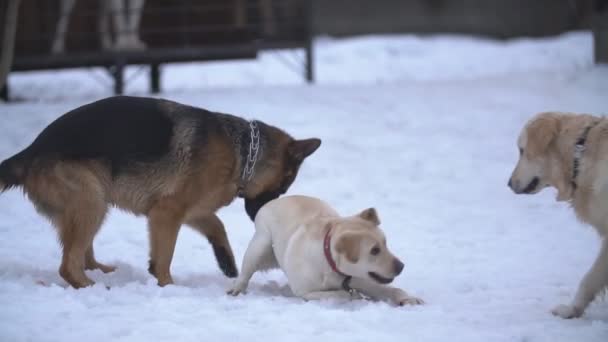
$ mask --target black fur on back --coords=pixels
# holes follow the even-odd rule
[[[168,116],[159,99],[120,96],[103,99],[77,108],[60,117],[43,130],[26,151],[31,157],[54,157],[71,160],[90,159],[102,159],[110,164],[113,176],[128,168],[131,162],[146,162],[158,160],[169,151],[173,130],[173,122]]]
[[[20,167],[16,167],[15,163],[21,159],[24,153],[22,152],[0,163],[0,192],[5,191],[21,184],[23,176],[23,169]]]

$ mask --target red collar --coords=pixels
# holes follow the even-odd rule
[[[324,238],[323,245],[324,254],[327,261],[332,270],[336,273],[342,276],[347,277],[349,277],[347,275],[338,270],[337,266],[331,254],[330,243],[331,237],[330,232],[331,234],[331,228],[329,228],[326,233]]]

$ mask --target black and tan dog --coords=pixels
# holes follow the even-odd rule
[[[107,273],[115,269],[97,262],[94,256],[93,239],[102,224],[110,204],[148,218],[150,237],[150,270],[161,286],[172,283],[170,267],[179,228],[184,223],[205,235],[211,244],[220,268],[228,277],[235,277],[238,273],[224,227],[215,212],[238,197],[244,198],[247,213],[253,219],[259,208],[269,201],[286,192],[294,180],[302,161],[320,146],[320,139],[296,140],[278,128],[256,121],[249,121],[227,114],[216,113],[166,100],[120,96],[104,99],[75,109],[62,116],[45,128],[29,147],[0,164],[0,191],[20,186],[40,213],[49,218],[58,231],[64,251],[59,274],[76,289],[93,283],[85,274],[85,269],[99,269]]]

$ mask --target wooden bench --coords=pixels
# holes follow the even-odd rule
[[[124,90],[124,68],[128,65],[150,65],[150,92],[159,92],[161,87],[160,66],[167,63],[180,62],[239,59],[255,59],[262,50],[293,48],[305,49],[304,74],[307,81],[313,82],[311,15],[309,0],[182,0],[171,1],[147,0],[141,13],[141,23],[138,31],[139,37],[145,44],[144,49],[104,49],[101,44],[102,38],[98,27],[100,15],[104,13],[102,0],[78,0],[71,11],[65,36],[65,47],[63,51],[52,53],[52,47],[57,31],[57,23],[62,14],[60,8],[60,0],[22,0],[18,20],[14,59],[11,72],[38,70],[91,67],[105,67],[114,79],[114,93],[121,94]],[[3,98],[8,99],[8,85],[4,90]]]

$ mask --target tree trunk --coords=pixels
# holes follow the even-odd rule
[[[21,0],[8,0],[7,8],[5,14],[4,27],[0,28],[3,30],[2,35],[0,58],[0,90],[5,86],[12,63],[14,52],[14,46],[16,31],[19,5]]]
[[[596,9],[599,11],[595,15],[593,26],[594,41],[595,61],[597,63],[608,63],[608,0],[597,1],[597,5]]]

